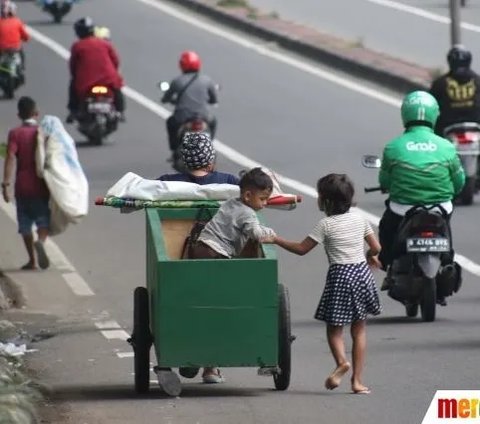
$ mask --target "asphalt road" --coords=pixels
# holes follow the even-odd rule
[[[463,291],[449,301],[448,307],[439,310],[437,322],[429,324],[403,318],[403,307],[382,295],[384,315],[370,320],[369,352],[365,381],[374,391],[370,396],[350,396],[347,382],[336,392],[326,392],[322,383],[333,367],[322,325],[312,319],[323,285],[327,264],[321,248],[302,259],[279,251],[280,277],[290,290],[295,341],[293,378],[289,392],[272,392],[272,381],[256,376],[254,370],[226,369],[227,382],[221,387],[204,386],[195,382],[186,382],[181,399],[167,399],[154,387],[152,395],[139,399],[133,394],[132,359],[119,359],[116,353],[130,351],[126,343],[118,339],[107,340],[92,326],[92,319],[113,319],[130,333],[133,288],[145,283],[144,218],[141,213],[121,215],[114,209],[94,207],[86,220],[55,240],[96,295],[72,301],[71,308],[52,301],[52,314],[60,314],[61,334],[42,344],[35,362],[46,380],[60,391],[70,418],[58,422],[79,423],[209,423],[316,423],[321,422],[389,424],[419,423],[436,389],[476,389],[479,380],[475,352],[480,346],[478,339],[477,277],[466,272]],[[31,3],[21,3],[21,15],[30,25],[68,48],[73,40],[72,21],[87,13],[100,24],[109,26],[123,62],[122,71],[129,86],[153,100],[157,100],[156,82],[175,76],[177,58],[182,49],[193,48],[202,55],[205,71],[222,84],[218,137],[226,144],[281,173],[313,187],[317,179],[328,172],[346,172],[356,181],[358,206],[380,216],[383,198],[377,194],[363,196],[362,186],[375,184],[376,173],[360,167],[361,154],[380,152],[384,142],[401,131],[397,108],[327,81],[192,26],[136,0],[85,0],[72,11],[64,25],[55,26]],[[169,171],[163,120],[130,99],[126,122],[115,136],[115,141],[101,147],[86,146],[78,135],[79,155],[90,183],[92,203],[128,170],[150,178]],[[20,91],[38,99],[42,112],[64,116],[68,78],[66,62],[36,41],[27,45],[27,86]],[[313,198],[308,198],[295,212],[266,211],[268,222],[279,234],[302,239],[320,217]],[[457,250],[480,264],[477,236],[478,198],[475,206],[457,209],[453,224]],[[16,122],[14,102],[1,101],[0,106],[1,136]],[[45,291],[42,296],[56,298],[54,283],[57,278],[53,273],[38,274]],[[218,167],[228,172],[239,172],[239,165],[220,157]],[[20,266],[24,257],[15,258],[12,266]],[[0,228],[7,226],[7,218],[1,215]],[[10,227],[9,237],[20,244]]]
[[[317,28],[321,31],[334,34],[378,51],[435,69],[446,67],[445,55],[450,45],[450,24],[444,20],[449,17],[449,0],[325,0],[321,1],[309,0],[284,1],[280,0],[249,0],[250,5],[269,11],[276,11],[282,18],[297,21]],[[472,50],[474,57],[473,67],[480,68],[480,3],[471,0],[465,8],[461,9],[462,22],[467,26],[462,29],[462,42]]]

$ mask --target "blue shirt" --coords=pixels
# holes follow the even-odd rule
[[[239,185],[239,179],[235,176],[231,174],[214,171],[204,176],[196,176],[189,174],[166,174],[161,176],[156,180],[167,181],[177,181],[190,182],[195,183],[200,185],[213,184],[226,184]]]

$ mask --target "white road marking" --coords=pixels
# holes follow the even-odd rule
[[[416,16],[430,20],[439,23],[450,25],[451,21],[450,17],[445,16],[431,12],[427,11],[423,9],[408,5],[398,2],[390,0],[366,0],[366,1],[386,7],[394,9],[400,11],[412,14]],[[463,29],[468,30],[474,32],[480,33],[480,26],[465,22],[461,21],[461,26]]]
[[[94,293],[82,277],[76,272],[70,272],[68,273],[63,273],[62,276],[66,282],[73,292],[75,294],[78,296],[93,296]]]
[[[396,107],[401,106],[401,101],[394,97],[366,87],[347,79],[276,52],[270,51],[265,47],[222,29],[204,23],[171,7],[158,3],[154,0],[137,0],[193,25],[242,45],[257,52],[329,81]],[[125,94],[130,98],[165,120],[171,113],[166,109],[137,91],[130,87],[125,87]],[[216,139],[215,144],[217,151],[239,165],[247,167],[253,167],[262,165]],[[67,61],[70,55],[68,50],[54,40],[28,26],[32,38],[55,52]],[[283,184],[305,195],[316,198],[317,194],[315,188],[293,179],[277,174],[279,181]],[[460,254],[456,254],[456,259],[463,268],[476,276],[480,276],[480,265]],[[357,211],[374,225],[378,226],[380,218],[370,212],[357,208]]]
[[[126,358],[130,358],[134,357],[134,352],[117,352],[117,356],[121,359]]]
[[[121,328],[120,324],[118,322],[111,320],[107,321],[95,322],[95,326],[99,329],[117,329]]]
[[[126,341],[126,340],[130,338],[130,335],[125,331],[121,329],[117,330],[107,330],[101,331],[102,335],[106,338],[110,340],[113,339],[118,339]]]

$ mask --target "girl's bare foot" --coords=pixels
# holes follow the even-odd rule
[[[370,389],[359,382],[353,381],[352,379],[352,392],[355,394],[369,394],[371,393]]]
[[[332,390],[336,388],[340,385],[342,377],[344,376],[344,374],[348,372],[351,366],[350,362],[346,362],[344,363],[339,365],[326,380],[325,382],[325,386],[328,390]]]

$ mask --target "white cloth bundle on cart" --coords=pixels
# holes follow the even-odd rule
[[[239,195],[239,188],[237,185],[225,184],[217,184],[199,185],[194,183],[177,181],[165,181],[145,179],[135,173],[129,172],[109,189],[106,196],[114,196],[113,197],[155,201],[180,200],[225,200]]]

